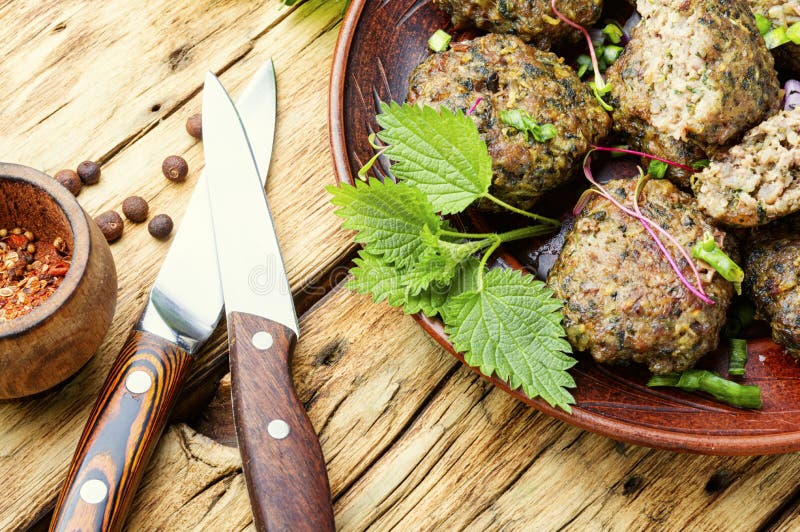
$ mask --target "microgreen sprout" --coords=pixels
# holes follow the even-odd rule
[[[620,147],[610,147],[591,145],[593,150],[610,152],[615,153],[635,155],[662,162],[682,169],[688,172],[694,172],[696,169],[678,162],[663,158],[643,152]]]
[[[660,161],[654,160],[650,160],[648,167],[648,174],[653,178],[658,179],[662,179],[665,175],[668,168],[667,163]]]
[[[466,113],[468,116],[473,114],[478,106],[482,100],[482,96],[479,96],[475,101],[470,107]]]
[[[587,42],[592,66],[594,71],[594,82],[589,83],[595,97],[602,107],[608,111],[613,111],[612,107],[604,101],[602,97],[610,92],[611,85],[606,83],[601,73],[591,36],[587,30],[582,26],[572,21],[558,10],[556,6],[556,0],[550,0],[551,8],[557,17],[566,24],[580,31],[584,36]]]
[[[514,128],[523,133],[526,141],[529,139],[529,135],[532,135],[535,141],[542,143],[552,139],[557,136],[558,132],[556,127],[552,124],[538,124],[534,119],[527,111],[520,109],[514,109],[510,110],[502,110],[500,113],[500,118],[503,124]]]
[[[367,173],[378,159],[387,150],[389,146],[377,144],[376,141],[376,133],[371,133],[368,137],[369,143],[376,152],[359,170],[357,174],[359,178],[365,181]]]
[[[688,290],[706,304],[713,305],[714,301],[705,293],[699,272],[691,257],[683,246],[667,231],[658,224],[643,214],[640,208],[638,199],[646,182],[647,178],[643,173],[638,182],[634,196],[633,209],[622,204],[595,179],[591,170],[591,155],[594,150],[590,150],[584,160],[583,171],[588,181],[594,186],[597,193],[609,201],[621,211],[638,220],[649,234],[680,280]],[[686,278],[675,260],[659,237],[658,232],[671,243],[681,254],[691,269],[696,281],[696,287]],[[587,201],[586,194],[579,199],[579,204]]]

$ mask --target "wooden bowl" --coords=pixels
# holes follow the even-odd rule
[[[620,368],[595,363],[589,355],[577,353],[578,364],[569,371],[578,385],[572,392],[576,400],[571,415],[538,399],[532,399],[496,377],[484,377],[506,393],[552,416],[571,424],[621,441],[675,451],[723,455],[752,455],[800,451],[800,365],[762,333],[748,341],[749,358],[744,383],[760,385],[764,404],[762,411],[737,409],[717,402],[706,396],[673,389],[646,387],[648,374],[645,368],[634,366]],[[407,90],[409,73],[429,54],[427,39],[437,29],[445,29],[457,41],[473,35],[452,29],[448,17],[429,2],[420,0],[396,0],[392,2],[352,0],[343,21],[334,56],[329,97],[329,133],[337,180],[353,183],[358,170],[375,153],[367,137],[379,128],[375,120],[379,101],[404,101]],[[561,248],[564,232],[569,227],[571,207],[586,184],[577,180],[554,192],[536,208],[546,215],[560,217],[566,221],[560,234],[546,240],[531,240],[528,247],[507,248],[498,260],[505,267],[523,268],[543,279]],[[418,314],[413,317],[440,344],[464,364],[464,357],[452,347],[440,321]],[[700,367],[727,374],[727,347],[703,357]],[[475,216],[468,220],[482,231],[500,228],[503,219]],[[381,157],[371,170],[378,177],[389,177],[389,162]],[[578,50],[565,50],[565,55],[574,54]],[[607,9],[613,8],[614,2],[606,2]]]
[[[79,370],[91,357],[99,346],[111,323],[116,304],[116,272],[109,246],[99,229],[83,210],[69,191],[48,175],[24,166],[0,162],[0,228],[22,227],[33,232],[38,240],[50,241],[59,236],[63,238],[72,254],[71,265],[59,288],[39,306],[29,313],[8,321],[0,321],[0,399],[12,399],[39,393],[65,380]]]

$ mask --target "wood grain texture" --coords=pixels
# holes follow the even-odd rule
[[[295,332],[280,323],[249,314],[233,312],[228,315],[228,324],[233,405],[237,434],[256,526],[260,530],[333,531],[334,526],[326,464],[314,428],[296,395],[291,377],[290,364],[296,341]],[[288,434],[275,435],[268,431],[271,422],[288,425]],[[255,334],[268,335],[269,341],[261,349],[255,342]]]
[[[278,114],[274,153],[267,191],[293,292],[319,298],[318,280],[325,278],[330,267],[355,249],[348,235],[339,231],[326,195],[320,192],[332,179],[324,115],[327,96],[328,72],[342,11],[338,1],[316,0],[283,9],[275,0],[170,4],[148,0],[135,9],[120,4],[94,9],[85,1],[71,0],[48,5],[30,1],[0,7],[0,32],[9,39],[0,40],[5,56],[0,91],[9,120],[0,121],[0,160],[20,161],[47,171],[76,166],[83,158],[101,158],[103,175],[98,185],[83,188],[78,200],[90,215],[119,208],[123,198],[137,194],[149,201],[151,214],[168,213],[179,228],[186,204],[203,164],[202,144],[185,133],[185,119],[200,110],[200,90],[206,69],[221,74],[222,81],[234,96],[240,93],[254,71],[271,55],[275,60],[278,83]],[[170,242],[154,240],[143,226],[126,222],[124,236],[110,248],[118,267],[117,309],[113,323],[96,356],[66,384],[29,400],[0,403],[0,474],[15,497],[0,496],[0,529],[15,529],[32,523],[54,503],[83,427],[106,374],[140,313]],[[199,385],[227,361],[227,338],[221,326],[196,359],[186,386]],[[169,154],[183,155],[191,169],[185,184],[170,183],[161,174],[161,161]],[[184,43],[191,48],[175,71],[170,67],[169,55]],[[81,40],[83,53],[67,54],[70,42]],[[81,85],[63,92],[58,86],[74,83],[79,76]],[[21,25],[31,30],[25,37],[13,30]],[[106,54],[104,46],[113,40],[115,52]],[[150,111],[154,103],[161,103],[160,111]]]
[[[577,429],[527,407],[461,366],[402,312],[338,288],[300,320],[303,333],[295,354],[294,381],[320,437],[329,468],[338,530],[688,530],[753,530],[770,521],[783,500],[796,491],[794,479],[800,472],[797,454],[750,458],[689,455],[626,445]],[[193,512],[197,523],[231,523],[218,530],[240,530],[251,513],[240,471],[220,479],[218,467],[231,450],[218,444],[207,446],[203,437],[191,435],[167,455],[152,461],[191,469],[194,479],[178,487],[151,470],[137,499],[148,501],[147,511],[133,512],[130,523],[145,524],[147,512],[160,517],[144,530],[158,529],[157,523],[184,523],[168,531],[187,528]],[[789,513],[784,529],[797,528],[797,515]],[[208,450],[196,458],[196,447]],[[342,314],[359,318],[342,321]]]
[[[51,531],[92,530],[120,530],[142,474],[164,428],[166,421],[190,366],[191,357],[178,347],[154,335],[139,331],[133,331],[124,345],[109,374],[86,424],[55,508]],[[88,480],[100,480],[107,489],[107,496],[97,503],[84,501],[80,490]],[[141,372],[149,378],[151,385],[142,391],[130,390],[126,380],[135,372]]]
[[[297,393],[318,433],[328,466],[337,526],[342,530],[458,528],[496,530],[564,529],[751,530],[776,522],[782,530],[796,530],[800,522],[794,501],[800,469],[796,454],[756,458],[690,456],[616,444],[533,411],[472,374],[399,311],[338,288],[305,314],[292,368]],[[135,193],[148,199],[153,213],[168,212],[178,223],[202,162],[202,146],[183,132],[184,119],[200,110],[198,95],[205,69],[222,72],[222,80],[235,96],[265,58],[275,56],[278,76],[279,114],[268,193],[294,293],[320,297],[317,283],[354,250],[321,189],[333,181],[325,118],[328,78],[341,12],[341,1],[309,0],[280,11],[273,0],[237,2],[143,2],[135,6],[112,0],[99,7],[87,1],[39,2],[0,2],[0,48],[4,57],[0,87],[5,114],[0,126],[0,159],[20,161],[50,171],[73,166],[85,158],[103,157],[101,184],[85,188],[78,199],[92,215],[118,206],[122,199]],[[97,355],[72,380],[53,391],[28,400],[0,403],[0,530],[18,530],[34,523],[51,508],[88,414],[104,378],[141,309],[169,242],[154,241],[141,226],[127,224],[123,238],[111,247],[119,268],[118,308],[112,327]],[[136,495],[125,529],[133,531],[209,530],[226,531],[255,530],[237,450],[216,443],[180,424],[166,429]],[[201,353],[187,382],[200,385],[225,363],[228,341],[222,326]],[[186,184],[167,183],[160,174],[161,159],[170,154],[184,155],[191,168]],[[187,51],[172,69],[169,55],[184,44]]]

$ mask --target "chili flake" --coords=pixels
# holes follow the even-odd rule
[[[36,241],[34,234],[21,228],[13,228],[12,230],[0,229],[0,322],[13,319],[28,313],[51,296],[60,285],[69,268],[71,258],[68,254],[62,238],[56,238],[53,243]]]

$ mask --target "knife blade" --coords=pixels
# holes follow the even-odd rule
[[[221,316],[223,302],[209,209],[205,171],[199,178],[179,230],[175,236],[154,284],[142,315],[111,368],[80,439],[55,509],[49,530],[117,530],[121,528],[142,474],[161,434],[193,358],[214,330]],[[267,177],[273,142],[276,107],[275,75],[272,61],[268,60],[255,74],[243,92],[240,101],[247,127],[258,153],[257,174],[262,183]]]
[[[208,72],[203,93],[203,135],[210,204],[228,328],[234,419],[255,525],[260,530],[290,530],[333,531],[334,523],[326,465],[316,433],[294,389],[290,368],[290,361],[299,331],[294,305],[264,187],[260,182],[250,142],[234,104],[217,78]]]

